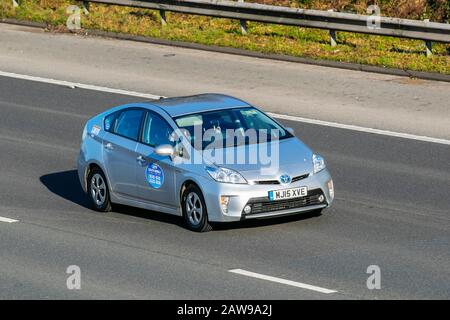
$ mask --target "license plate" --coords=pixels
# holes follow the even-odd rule
[[[278,200],[286,199],[303,197],[307,196],[307,187],[298,187],[300,188],[295,188],[279,190],[269,191],[269,198],[271,201]]]

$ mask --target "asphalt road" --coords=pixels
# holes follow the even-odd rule
[[[75,165],[83,123],[91,116],[114,105],[140,99],[131,97],[0,77],[0,216],[20,220],[14,223],[0,222],[0,298],[107,298],[260,299],[406,299],[450,298],[450,147],[443,145],[294,122],[286,122],[300,138],[325,157],[335,182],[337,198],[332,207],[319,216],[304,214],[287,218],[218,226],[218,230],[202,234],[193,233],[183,228],[179,218],[122,206],[109,214],[100,214],[91,210],[76,178]],[[327,294],[230,273],[230,269],[237,268],[334,290],[338,293]],[[81,290],[68,290],[66,286],[66,269],[70,264],[81,267]],[[378,265],[381,270],[381,290],[368,290],[366,285],[368,265]]]

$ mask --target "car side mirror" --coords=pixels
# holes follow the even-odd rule
[[[286,127],[286,131],[287,131],[293,135],[294,135],[294,129],[291,127]]]
[[[168,156],[172,157],[173,156],[175,152],[174,147],[168,144],[164,144],[156,147],[154,152],[158,155],[163,156]]]

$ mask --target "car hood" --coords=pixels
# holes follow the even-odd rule
[[[282,140],[272,143],[246,145],[230,148],[224,148],[217,151],[223,153],[223,159],[227,159],[226,156],[230,156],[234,151],[235,161],[217,161],[221,158],[218,154],[216,149],[215,153],[205,151],[203,155],[205,162],[213,163],[219,166],[231,169],[239,172],[247,181],[262,180],[278,180],[280,175],[287,174],[293,177],[299,176],[307,173],[311,173],[313,169],[312,158],[312,151],[303,143],[295,137]],[[237,161],[237,155],[245,155],[245,161]]]

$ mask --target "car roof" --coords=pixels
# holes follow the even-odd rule
[[[221,94],[198,94],[200,95],[185,96],[181,97],[167,98],[149,102],[149,104],[159,107],[169,114],[172,117],[188,114],[209,111],[241,107],[249,107],[249,104],[239,99],[229,96]]]

